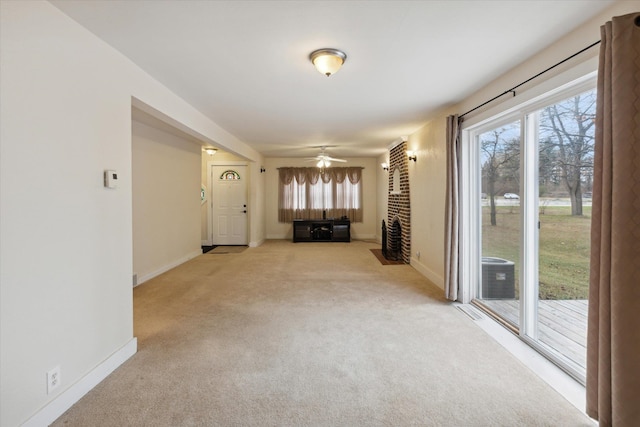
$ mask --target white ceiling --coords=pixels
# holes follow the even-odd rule
[[[608,7],[614,0],[495,1],[151,1],[51,0],[54,5],[128,57],[154,77],[225,129],[266,156],[306,156],[319,151],[308,147],[324,145],[336,146],[329,151],[333,156],[375,156],[383,153],[391,142],[420,128],[431,111],[456,103]],[[311,51],[325,46],[344,50],[348,57],[342,70],[328,78],[317,72],[307,58]],[[540,64],[541,69],[552,64]]]

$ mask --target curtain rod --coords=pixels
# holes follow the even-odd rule
[[[276,170],[287,168],[301,168],[316,169],[320,169],[316,167],[318,166],[285,166],[281,167],[277,167]],[[326,167],[323,169],[342,168],[354,168],[365,169],[364,167],[358,166],[352,166],[336,167],[330,166],[332,167]]]
[[[564,63],[578,55],[597,45],[602,42],[599,40],[584,48],[568,57],[533,76],[510,89],[494,97],[487,101],[464,113],[458,116],[458,120],[460,120],[466,115],[480,108],[505,95],[511,92],[515,98],[516,95],[515,90],[521,86],[542,75]]]

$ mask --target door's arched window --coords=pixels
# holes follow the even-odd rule
[[[236,171],[232,170],[226,170],[221,174],[219,179],[222,180],[240,180],[241,178],[239,174]]]

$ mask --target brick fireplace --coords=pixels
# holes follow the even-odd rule
[[[394,221],[399,221],[400,237],[401,258],[406,264],[410,263],[411,247],[410,195],[407,149],[407,142],[403,142],[390,149],[389,169],[388,194],[387,238],[387,242],[391,241],[392,237],[390,234],[393,228]],[[399,236],[393,236],[395,240]]]

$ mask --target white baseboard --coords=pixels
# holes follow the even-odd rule
[[[375,240],[377,235],[373,234],[356,234],[352,233],[351,236],[352,240]],[[279,235],[267,235],[266,238],[268,240],[292,240],[292,236],[283,235],[277,234]]]
[[[137,352],[137,338],[134,337],[122,347],[93,369],[87,374],[60,394],[41,409],[22,425],[24,427],[43,427],[48,426],[52,423],[104,379],[127,360]]]
[[[183,257],[168,264],[152,272],[138,277],[137,286],[157,276],[178,266],[202,254],[202,248],[192,252]]]
[[[433,283],[439,287],[444,290],[444,278],[440,275],[435,272],[422,263],[416,258],[412,257],[409,264]]]
[[[201,246],[212,246],[212,244],[211,240],[201,240]]]
[[[249,247],[258,247],[262,245],[264,243],[265,239],[260,239],[262,240],[249,242]]]
[[[350,237],[354,240],[375,240],[376,236],[375,234],[356,234],[352,233]]]
[[[288,234],[270,234],[266,236],[266,240],[290,240],[292,239],[291,234],[288,238],[287,235]]]

